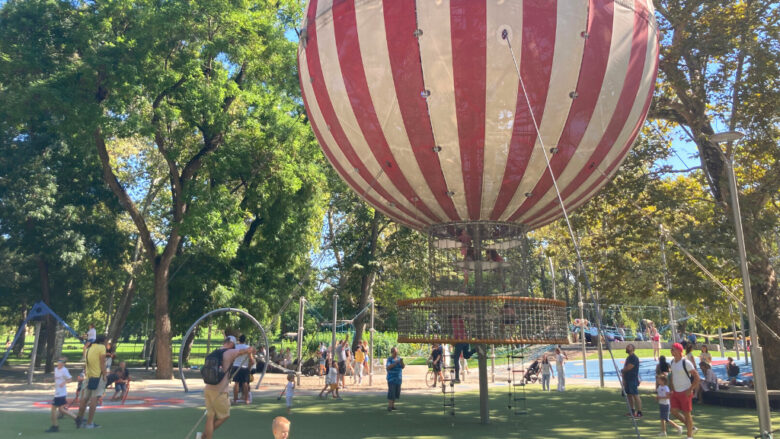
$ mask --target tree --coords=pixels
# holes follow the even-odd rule
[[[8,36],[17,35],[22,45],[10,45],[3,57],[10,63],[9,72],[21,71],[38,79],[28,87],[38,92],[42,109],[65,120],[74,144],[89,145],[97,151],[105,181],[124,210],[130,215],[145,257],[154,275],[154,304],[158,378],[172,377],[169,283],[172,265],[177,255],[189,246],[199,225],[214,226],[201,234],[215,246],[237,242],[244,231],[244,214],[226,179],[215,178],[219,150],[231,145],[251,146],[262,141],[266,112],[257,108],[275,107],[281,113],[294,97],[289,96],[290,84],[295,83],[295,44],[284,36],[300,11],[293,1],[219,1],[204,3],[162,3],[149,1],[87,2],[59,2],[39,0],[27,2],[10,2],[3,6],[2,26]],[[139,192],[121,183],[110,154],[111,143],[129,138],[147,140],[167,167],[165,196],[157,202],[158,211],[144,215],[136,196]],[[159,213],[160,228],[149,226],[152,214]],[[233,243],[220,249],[228,256],[239,247]],[[30,34],[30,21],[34,19],[37,32]]]
[[[662,33],[659,90],[650,113],[650,119],[672,123],[681,128],[697,148],[702,171],[701,176],[724,221],[731,223],[731,206],[725,162],[719,145],[711,139],[716,130],[739,129],[747,135],[738,145],[728,145],[726,155],[734,154],[753,297],[757,316],[771,328],[780,328],[780,290],[775,269],[770,258],[777,230],[777,219],[780,213],[780,159],[778,113],[780,94],[774,92],[780,72],[780,45],[777,36],[780,31],[780,13],[775,2],[763,0],[736,1],[732,0],[707,1],[701,0],[655,0]],[[755,328],[764,347],[765,364],[777,364],[780,360],[780,341],[760,325]],[[780,388],[780,369],[767,368],[767,376],[769,388]]]

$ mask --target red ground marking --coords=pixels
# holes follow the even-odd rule
[[[184,399],[170,398],[140,397],[128,396],[124,405],[117,401],[104,401],[103,405],[98,407],[99,410],[126,408],[132,408],[137,407],[146,408],[167,405],[178,405],[183,403]],[[34,402],[32,407],[41,408],[47,408],[51,407],[51,401]]]

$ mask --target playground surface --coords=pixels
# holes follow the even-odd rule
[[[568,379],[566,392],[543,392],[539,384],[527,385],[528,415],[514,415],[508,407],[507,385],[496,367],[496,379],[490,390],[491,425],[479,425],[478,395],[475,370],[464,383],[456,387],[456,416],[444,413],[441,388],[426,388],[423,379],[426,367],[410,365],[405,372],[404,391],[396,412],[387,413],[384,375],[374,375],[374,386],[348,386],[341,400],[321,400],[316,397],[321,386],[318,377],[305,377],[296,393],[292,416],[292,438],[459,438],[532,437],[555,438],[636,438],[631,420],[624,415],[627,411],[616,382],[607,381],[606,388],[598,388],[597,380]],[[198,391],[184,393],[179,380],[164,381],[141,378],[139,370],[139,380],[133,383],[130,396],[136,401],[148,398],[163,402],[158,405],[128,404],[124,407],[109,408],[113,402],[98,410],[95,421],[103,427],[98,430],[76,430],[71,419],[61,419],[59,438],[91,437],[132,438],[183,438],[202,414],[202,394]],[[23,384],[0,383],[0,438],[43,438],[52,436],[43,432],[49,425],[49,411],[46,404],[51,398],[51,385],[40,380],[30,388]],[[276,399],[286,378],[280,374],[269,374],[254,394],[254,402],[249,405],[240,404],[233,407],[230,420],[216,433],[216,438],[242,437],[248,434],[252,437],[270,437],[270,424],[273,417],[286,414],[284,402]],[[754,410],[698,405],[694,409],[700,438],[752,438],[758,418]],[[637,422],[642,437],[654,437],[660,431],[652,383],[645,381],[641,387],[645,417]],[[187,381],[193,389],[201,388],[196,377]],[[774,413],[775,421],[780,423],[780,413]],[[71,383],[69,396],[75,393]]]

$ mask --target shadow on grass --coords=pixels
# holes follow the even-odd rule
[[[456,394],[456,417],[444,413],[441,393],[426,395],[403,395],[395,412],[387,412],[384,398],[377,396],[354,396],[347,393],[342,401],[322,401],[313,396],[296,396],[292,416],[292,438],[468,438],[472,439],[505,437],[516,438],[636,438],[631,420],[624,416],[626,409],[618,390],[575,387],[564,393],[529,390],[527,400],[529,411],[526,415],[511,415],[506,394],[495,391],[490,398],[491,425],[479,425],[478,398],[477,392]],[[95,421],[105,426],[98,431],[76,431],[71,420],[63,420],[59,438],[108,437],[113,439],[136,438],[183,438],[201,415],[203,409],[183,408],[107,413],[98,413]],[[259,397],[253,405],[233,407],[231,417],[217,433],[216,438],[248,437],[257,438],[271,437],[270,426],[273,417],[286,414],[284,401]],[[696,405],[695,417],[700,430],[697,436],[708,438],[752,438],[757,428],[757,419],[754,411],[749,410]],[[48,426],[48,410],[34,413],[0,413],[0,438],[16,438],[21,431],[23,439],[50,437],[42,431]],[[641,437],[655,437],[660,431],[657,404],[648,396],[643,399],[645,419],[638,421]],[[776,416],[776,422],[780,423],[780,416]]]

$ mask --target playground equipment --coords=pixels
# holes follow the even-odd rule
[[[441,342],[479,346],[481,423],[488,423],[486,345],[491,344],[548,344],[565,342],[567,329],[563,302],[529,297],[525,246],[525,232],[551,222],[596,194],[616,171],[637,134],[649,107],[657,68],[658,38],[652,1],[619,2],[612,0],[576,1],[564,8],[542,2],[470,2],[353,1],[309,0],[298,48],[301,86],[309,118],[324,153],[345,182],[370,204],[397,222],[428,233],[431,268],[431,297],[399,302],[399,342]]]
[[[79,334],[74,330],[50,308],[43,302],[39,302],[34,305],[24,321],[20,325],[16,333],[12,342],[6,350],[2,360],[0,360],[0,368],[4,364],[17,341],[30,321],[35,321],[35,336],[27,378],[27,383],[32,384],[33,379],[35,362],[39,343],[41,328],[41,320],[45,317],[51,315],[57,323],[61,325],[82,343],[84,343]]]
[[[236,313],[247,318],[256,326],[260,333],[260,337],[257,341],[257,346],[268,346],[268,341],[265,330],[255,317],[243,310],[235,308],[221,308],[206,313],[196,320],[190,327],[185,334],[179,352],[178,361],[178,365],[180,377],[185,392],[189,392],[183,369],[183,356],[186,342],[184,341],[188,340],[193,331],[197,328],[200,322],[216,314],[229,313]],[[268,361],[262,361],[263,365],[262,370],[258,370],[259,376],[257,379],[258,386],[264,377],[268,366]]]

